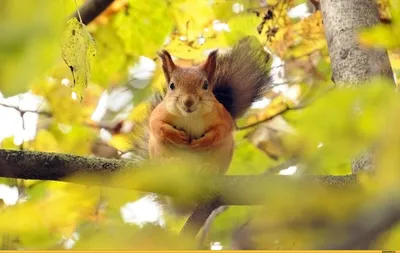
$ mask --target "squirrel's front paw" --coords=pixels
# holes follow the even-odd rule
[[[209,132],[202,137],[198,139],[192,141],[190,145],[191,148],[197,150],[199,149],[204,150],[210,149],[215,143],[216,138],[216,134],[212,132]]]
[[[174,129],[170,129],[172,130],[165,133],[165,135],[166,139],[175,144],[188,144],[190,140],[189,136],[183,131],[178,130]]]

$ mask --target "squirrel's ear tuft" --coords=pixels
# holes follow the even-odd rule
[[[213,50],[209,55],[207,59],[203,65],[202,66],[203,72],[204,70],[207,74],[207,78],[210,83],[211,83],[214,76],[215,71],[216,67],[217,56],[218,50]]]
[[[161,58],[162,62],[162,66],[164,74],[167,80],[167,82],[171,82],[170,81],[171,74],[176,67],[176,66],[173,61],[171,56],[168,51],[164,50],[161,51],[156,54]]]

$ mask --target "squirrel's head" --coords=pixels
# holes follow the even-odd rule
[[[203,115],[208,113],[212,110],[216,100],[213,94],[213,90],[212,83],[215,71],[216,65],[217,50],[212,51],[204,63],[195,67],[183,67],[175,65],[170,54],[164,50],[158,54],[162,61],[162,67],[167,83],[167,92],[164,100],[166,108],[171,114],[182,116],[197,115]]]

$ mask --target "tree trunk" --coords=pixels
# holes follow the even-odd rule
[[[378,6],[374,0],[321,0],[321,7],[326,37],[328,45],[333,75],[332,79],[338,87],[357,86],[363,83],[372,77],[380,76],[385,77],[394,82],[393,73],[390,64],[389,58],[386,50],[380,49],[364,48],[358,43],[356,31],[361,28],[371,27],[379,23]],[[365,169],[370,169],[374,167],[373,150],[369,150],[353,161],[352,168],[353,173]]]

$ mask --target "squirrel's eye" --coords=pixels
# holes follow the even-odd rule
[[[205,90],[207,90],[209,85],[208,82],[209,81],[204,81],[203,88]]]
[[[171,82],[169,86],[171,90],[174,90],[175,89],[175,85],[172,81],[172,84]]]

